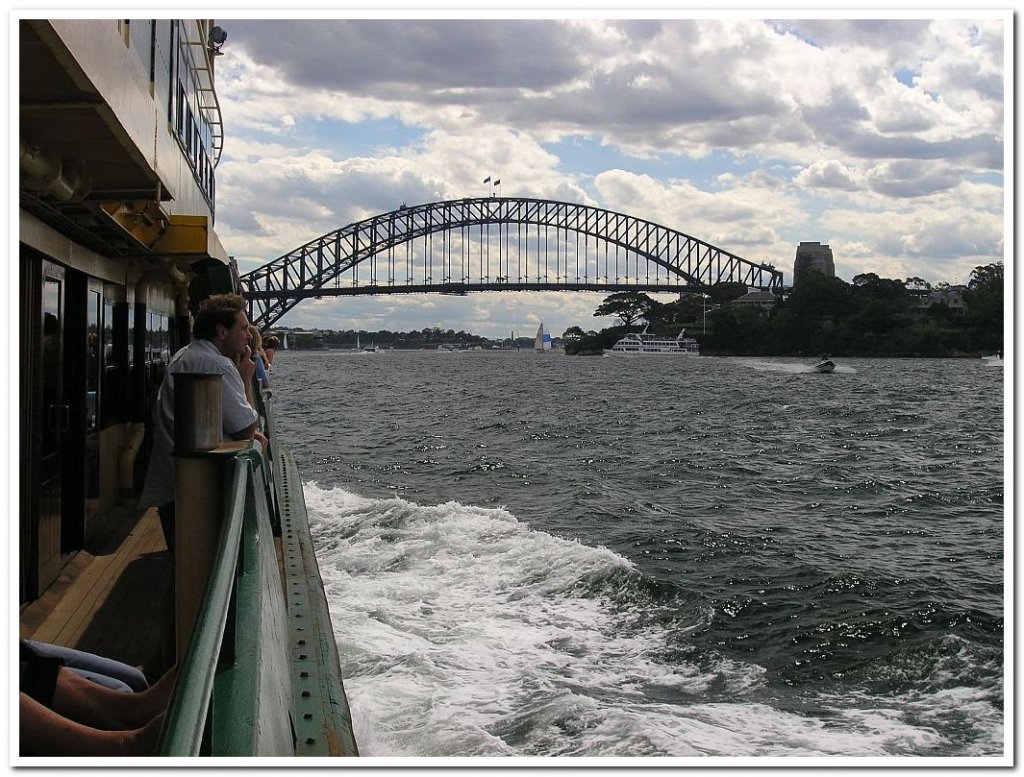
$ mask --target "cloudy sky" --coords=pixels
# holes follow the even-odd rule
[[[662,223],[744,257],[784,269],[789,284],[797,243],[817,240],[831,245],[839,278],[870,271],[884,277],[966,282],[974,266],[1002,258],[1004,247],[1005,66],[1010,32],[1007,14],[965,19],[920,12],[917,19],[815,19],[730,15],[717,18],[634,18],[590,12],[550,18],[256,19],[220,14],[229,39],[215,65],[227,142],[218,170],[218,233],[244,273],[340,226],[408,204],[487,194],[484,176],[502,179],[501,195],[548,198],[589,204]],[[541,319],[556,336],[574,323],[589,329],[611,324],[592,315],[604,295],[503,292],[455,298],[436,295],[307,300],[285,315],[279,325],[341,329],[407,329],[437,326],[492,336],[533,332]]]

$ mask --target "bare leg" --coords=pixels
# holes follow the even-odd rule
[[[45,757],[80,756],[84,757],[105,756],[147,756],[155,754],[164,717],[159,715],[143,727],[125,731],[109,731],[99,730],[67,719],[23,693],[20,696],[20,753],[24,756],[28,755]]]
[[[117,691],[97,684],[71,671],[61,668],[58,674],[52,707],[55,712],[72,720],[93,728],[109,731],[142,728],[166,709],[176,678],[176,668],[172,669],[146,690],[135,693]]]

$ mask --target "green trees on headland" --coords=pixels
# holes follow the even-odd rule
[[[722,355],[807,356],[822,353],[850,356],[963,356],[993,353],[1003,349],[1003,263],[996,262],[975,268],[967,287],[952,287],[942,282],[933,287],[921,278],[887,279],[870,272],[853,277],[853,282],[812,274],[802,278],[799,286],[771,307],[736,301],[747,291],[741,284],[720,284],[708,288],[706,297],[699,294],[682,295],[679,300],[661,304],[641,292],[622,292],[608,296],[595,311],[595,316],[617,315],[623,324],[594,332],[571,326],[565,335],[567,353],[599,353],[627,333],[648,326],[651,333],[675,335],[683,326],[700,341],[702,354]]]

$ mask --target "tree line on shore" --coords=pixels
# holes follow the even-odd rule
[[[647,327],[650,333],[674,337],[682,327],[700,342],[701,354],[748,356],[806,356],[824,353],[843,356],[934,357],[977,356],[1003,351],[1003,262],[976,267],[962,293],[963,306],[954,308],[935,297],[958,293],[947,283],[930,284],[919,278],[887,279],[870,272],[856,276],[850,284],[838,278],[811,273],[801,278],[800,284],[770,307],[738,304],[734,301],[748,292],[744,284],[722,283],[708,287],[705,294],[684,294],[677,300],[661,303],[640,292],[622,292],[608,296],[596,310],[594,316],[617,315],[622,324],[590,332],[574,325],[563,334],[567,354],[597,354],[610,347],[625,334]]]
[[[363,330],[316,330],[315,347],[330,349],[354,349],[357,343],[364,348],[370,345],[376,345],[382,348],[401,350],[433,349],[440,345],[467,348],[479,347],[492,348],[495,342],[487,338],[460,330],[444,329],[437,327],[429,327],[419,330],[403,331],[381,330],[377,331]],[[281,327],[273,330],[280,335],[287,333],[292,335],[291,343],[300,343],[297,347],[303,347],[299,338],[294,335],[310,334],[298,328]],[[516,338],[523,345],[533,345],[533,338]]]

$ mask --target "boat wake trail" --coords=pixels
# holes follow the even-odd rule
[[[708,607],[651,595],[649,583],[630,561],[604,547],[593,547],[532,529],[501,508],[481,508],[454,502],[424,506],[400,499],[367,499],[338,488],[324,489],[312,483],[305,485],[307,508],[328,599],[361,754],[381,757],[468,756],[650,756],[669,757],[911,754],[943,746],[940,736],[924,722],[917,724],[895,714],[871,714],[873,704],[859,710],[830,709],[827,698],[816,702],[822,716],[784,710],[770,699],[762,667],[713,654],[687,655],[688,635],[706,627],[714,614]]]
[[[766,372],[773,372],[795,374],[815,374],[814,364],[808,363],[786,362],[778,361],[747,360],[743,362],[757,371]],[[846,364],[839,363],[835,366],[834,373],[856,374],[857,370]]]

